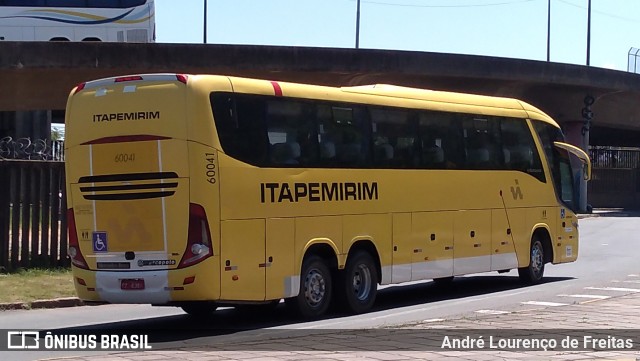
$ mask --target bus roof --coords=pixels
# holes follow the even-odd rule
[[[541,110],[523,101],[511,98],[487,96],[463,93],[430,90],[384,84],[344,87],[340,88],[296,83],[282,82],[235,77],[228,77],[234,92],[267,95],[278,95],[290,97],[371,104],[385,106],[392,106],[439,111],[446,111],[521,118],[528,118],[543,121],[559,127],[555,121]],[[196,78],[204,78],[211,77],[210,75],[197,75]]]
[[[491,116],[502,116],[543,121],[559,128],[559,124],[541,110],[523,101],[512,98],[499,97],[431,90],[384,84],[344,87],[332,87],[316,85],[217,75],[200,75],[168,74],[145,74],[99,79],[82,84],[76,92],[84,87],[91,88],[98,87],[123,80],[146,81],[173,81],[177,80],[208,94],[213,91],[228,91],[224,89],[219,89],[221,79],[229,85],[233,92],[250,94],[291,97],[295,98],[357,103],[385,106],[476,114]]]

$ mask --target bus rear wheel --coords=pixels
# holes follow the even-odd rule
[[[525,283],[530,284],[534,284],[538,283],[542,280],[544,272],[545,264],[545,259],[544,248],[542,243],[536,236],[532,240],[530,248],[530,261],[528,267],[519,268],[518,271],[520,279]]]
[[[349,311],[357,314],[367,312],[373,305],[377,295],[377,290],[378,276],[374,260],[368,252],[358,251],[351,257],[347,261],[345,269],[340,280],[340,284],[339,291],[343,298],[341,305]]]
[[[297,297],[286,300],[287,304],[294,307],[299,315],[305,318],[317,318],[321,316],[328,310],[333,294],[331,273],[323,258],[316,256],[310,256],[304,260],[302,268],[301,277],[300,291]]]

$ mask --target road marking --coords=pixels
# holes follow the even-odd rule
[[[411,314],[411,313],[427,311],[431,308],[420,308],[418,309],[401,312],[398,312],[386,315],[370,318],[370,320],[374,320],[392,317],[396,317],[400,315]]]
[[[628,277],[640,277],[640,275],[636,274],[629,274]]]
[[[598,295],[578,294],[568,295],[566,294],[562,294],[557,296],[564,297],[569,297],[582,298],[601,299],[607,299],[611,297],[609,296],[602,295]]]
[[[616,283],[627,283],[640,284],[640,280],[614,280],[611,282]]]
[[[477,310],[475,311],[476,313],[494,315],[506,314],[511,313],[507,311],[495,310],[488,310],[482,309],[484,310]]]
[[[550,307],[565,306],[569,304],[564,303],[547,302],[537,301],[527,301],[525,302],[521,302],[521,304],[530,305],[548,306]]]
[[[429,323],[440,322],[445,321],[445,319],[439,318],[436,318],[432,319],[424,320],[420,323]]]
[[[596,290],[612,291],[625,292],[640,292],[640,289],[631,288],[627,288],[607,287],[585,287],[585,289]]]
[[[324,323],[319,325],[315,325],[303,327],[298,327],[294,329],[309,329],[324,328],[328,326],[333,326],[343,324],[346,322],[344,321],[339,321],[341,322]]]

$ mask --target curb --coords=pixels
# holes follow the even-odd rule
[[[83,301],[75,297],[68,297],[66,298],[62,298],[43,300],[37,300],[29,302],[1,303],[0,304],[0,310],[20,310],[37,309],[60,308],[72,307],[85,305]]]

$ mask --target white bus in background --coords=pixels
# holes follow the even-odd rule
[[[116,42],[135,42],[146,43],[155,41],[155,9],[153,0],[0,0],[0,41],[93,41]]]

